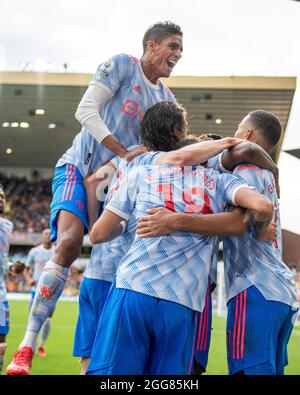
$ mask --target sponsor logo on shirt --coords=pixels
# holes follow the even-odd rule
[[[121,111],[127,115],[128,116],[132,118],[136,117],[136,116],[140,119],[144,118],[144,114],[140,111],[139,106],[139,104],[132,100],[128,98],[127,98],[123,106]]]

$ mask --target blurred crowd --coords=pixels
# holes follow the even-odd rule
[[[51,180],[47,179],[41,179],[38,172],[34,171],[30,178],[12,176],[8,177],[0,173],[0,183],[3,185],[7,202],[4,213],[5,217],[11,220],[14,224],[14,230],[18,232],[24,232],[29,233],[40,232],[44,229],[49,226],[49,208],[51,200]]]

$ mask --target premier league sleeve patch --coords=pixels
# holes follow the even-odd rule
[[[107,78],[109,74],[109,72],[113,69],[114,65],[115,64],[113,60],[109,60],[105,62],[99,65],[99,66],[96,73],[96,79],[103,80]]]

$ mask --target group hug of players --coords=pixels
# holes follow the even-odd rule
[[[287,347],[298,307],[296,286],[291,271],[283,262],[278,197],[277,168],[268,154],[281,138],[281,121],[273,114],[263,110],[253,110],[241,120],[233,138],[203,134],[199,139],[189,135],[185,112],[159,78],[169,76],[182,55],[182,28],[171,22],[159,22],[148,28],[143,39],[143,55],[140,59],[124,54],[117,55],[99,66],[79,105],[75,116],[83,126],[70,149],[58,160],[52,185],[53,193],[50,224],[52,242],[56,241],[54,254],[45,265],[37,283],[25,336],[6,371],[10,375],[29,375],[39,331],[53,311],[67,279],[70,266],[79,255],[84,234],[88,232],[94,247],[80,289],[78,318],[72,355],[82,358],[82,374],[101,375],[127,374],[131,375],[190,374],[202,373],[206,370],[211,332],[211,294],[217,282],[217,264],[219,241],[223,241],[227,311],[227,354],[229,374],[283,374],[287,362]]]

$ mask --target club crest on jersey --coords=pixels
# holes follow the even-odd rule
[[[41,296],[48,299],[49,298],[53,295],[53,289],[52,289],[46,285],[41,285],[40,290],[40,292]]]
[[[84,207],[84,205],[82,201],[80,200],[76,200],[75,202],[80,211],[83,211]]]
[[[133,87],[133,90],[140,94],[142,94],[141,87],[138,85],[137,85]]]

